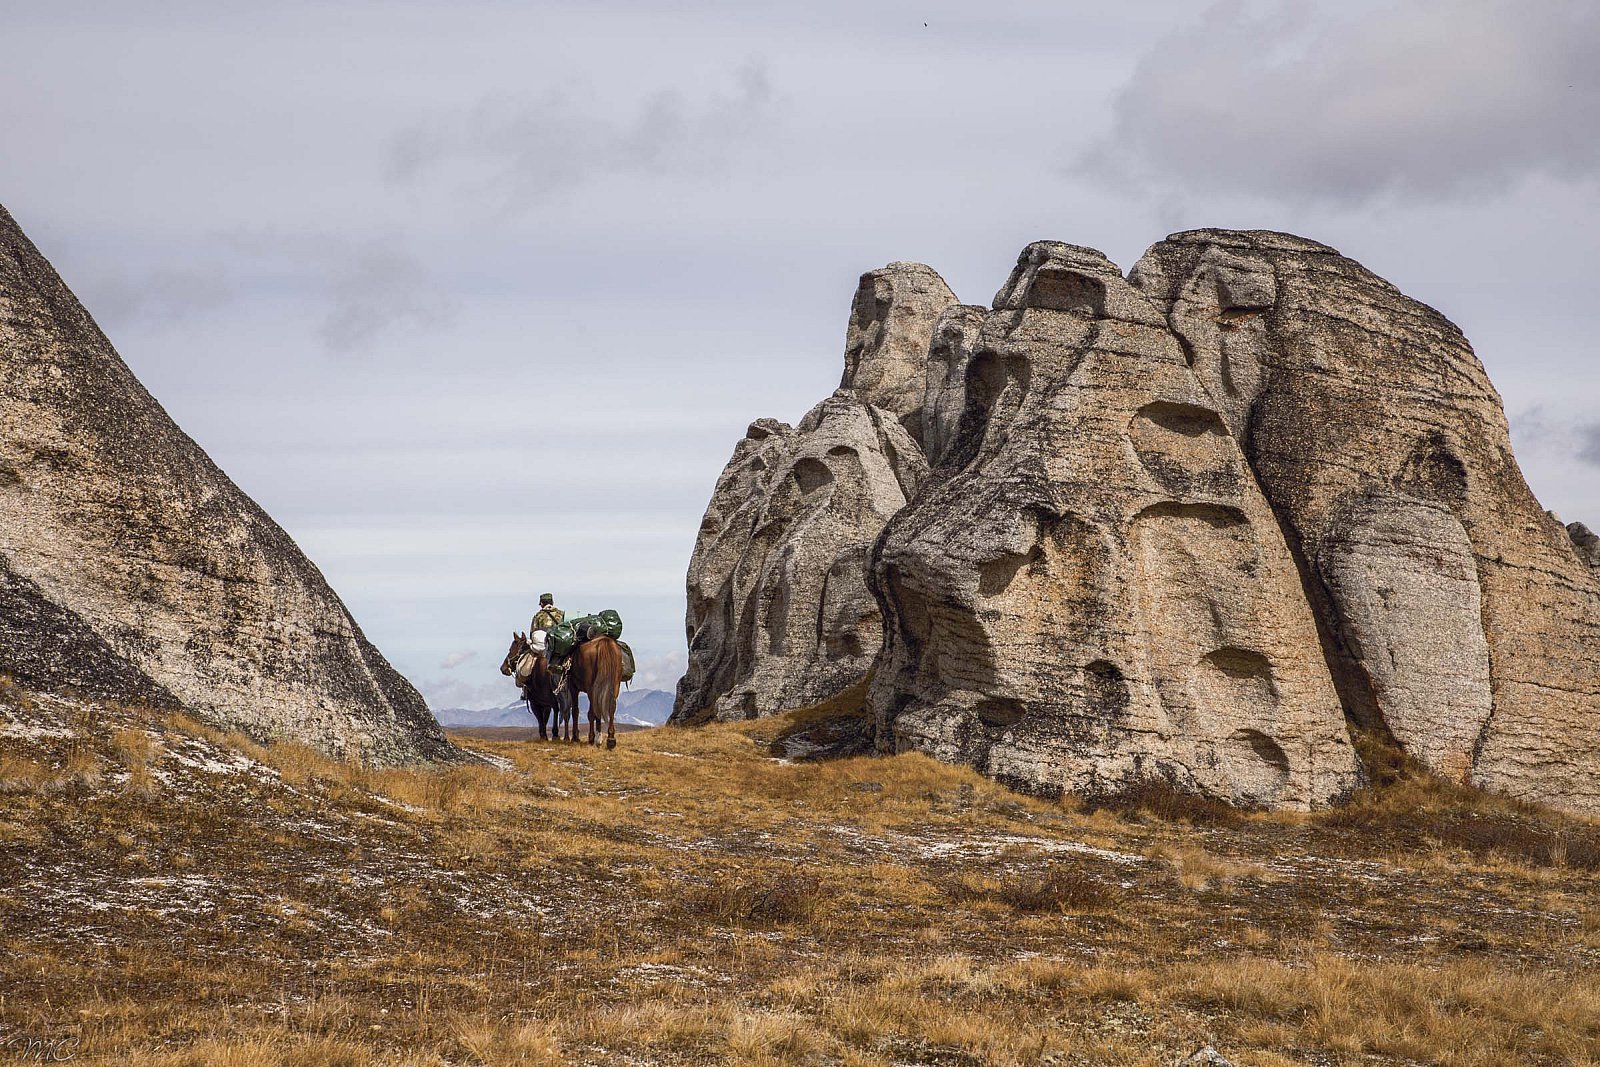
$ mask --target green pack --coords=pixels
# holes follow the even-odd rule
[[[574,629],[580,642],[598,636],[604,636],[619,640],[623,628],[621,619],[616,611],[609,609],[598,613],[571,619],[569,623]]]
[[[619,615],[616,611],[608,609],[595,614],[571,618],[558,623],[546,632],[546,649],[548,658],[553,662],[564,660],[579,643],[597,636],[605,636],[616,640],[621,636],[623,625]]]
[[[546,652],[548,660],[553,663],[565,659],[578,642],[575,623],[563,621],[551,627],[546,633]]]

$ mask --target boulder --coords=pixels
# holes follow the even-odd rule
[[[846,336],[845,366],[840,388],[851,390],[864,403],[891,412],[920,446],[923,442],[923,409],[927,385],[929,344],[936,323],[946,309],[957,303],[954,295],[939,274],[923,264],[898,262],[862,275],[852,305]]]
[[[1108,792],[1154,776],[1244,805],[1307,808],[1329,803],[1357,786],[1359,774],[1337,695],[1328,679],[1293,555],[1248,467],[1240,441],[1158,308],[1097,251],[1053,242],[1029,245],[972,341],[964,410],[940,474],[889,523],[873,557],[873,583],[884,609],[886,638],[871,686],[880,747],[963,762],[1033,792]]]
[[[387,763],[455,755],[417,692],[373,648],[317,569],[273,521],[228,479],[147,393],[45,259],[0,207],[0,560],[0,671],[36,688],[73,688],[120,700],[181,709],[208,723],[265,740],[296,739],[333,755]]]
[[[1135,284],[1163,309],[1193,368],[1244,445],[1252,469],[1301,564],[1306,594],[1317,616],[1330,673],[1352,718],[1393,738],[1438,773],[1517,796],[1590,812],[1600,810],[1600,582],[1574,549],[1576,538],[1538,505],[1515,462],[1500,400],[1468,342],[1450,321],[1329,247],[1280,233],[1203,230],[1174,235],[1151,249],[1131,272]]]
[[[1580,558],[1600,574],[1600,538],[1591,529],[1581,522],[1575,522],[1565,526],[1570,539]]]

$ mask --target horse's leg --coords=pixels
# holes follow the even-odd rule
[[[610,750],[616,748],[616,740],[615,723],[617,699],[617,687],[612,686],[609,679],[603,684],[607,695],[607,706],[605,714],[607,728],[606,741],[606,748]]]
[[[575,685],[570,694],[569,718],[571,730],[571,738],[573,743],[579,743],[580,739],[579,723],[581,704],[581,692]]]
[[[597,700],[597,688],[593,684],[593,680],[591,679],[589,695],[588,726],[588,744],[593,745],[598,745],[598,720],[603,713]]]

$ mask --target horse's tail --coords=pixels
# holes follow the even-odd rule
[[[590,641],[586,644],[594,646],[593,681],[589,693],[593,718],[603,718],[609,726],[614,722],[618,692],[620,688],[623,671],[622,655],[616,641],[610,638]]]

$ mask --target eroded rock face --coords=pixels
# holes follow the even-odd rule
[[[1234,434],[1157,307],[1095,250],[1041,242],[1028,247],[971,344],[965,409],[944,462],[955,472],[935,480],[889,524],[874,559],[874,581],[885,609],[887,638],[872,684],[881,748],[924,750],[1034,790],[1108,791],[1154,775],[1243,804],[1304,808],[1329,802],[1355,787],[1359,775],[1337,696],[1327,676],[1294,560]]]
[[[794,428],[768,419],[754,423],[720,476],[701,526],[688,574],[688,667],[679,684],[673,722],[756,717],[814,704],[861,681],[882,642],[879,608],[866,584],[867,556],[873,540],[926,476],[928,466],[919,442],[923,429],[923,398],[930,373],[927,354],[937,321],[956,299],[936,272],[918,263],[896,263],[861,276],[847,327],[843,385]]]
[[[987,313],[986,309],[971,305],[953,305],[944,311],[935,324],[926,362],[925,403],[923,409],[923,443],[926,456],[933,467],[940,467],[957,433],[966,402],[966,379],[973,346]]]
[[[1600,538],[1582,522],[1574,522],[1566,526],[1569,537],[1580,558],[1596,571],[1600,573]]]
[[[1244,805],[1305,809],[1335,802],[1363,781],[1350,737],[1353,724],[1392,741],[1440,775],[1587,813],[1600,809],[1600,538],[1541,511],[1516,468],[1499,399],[1459,330],[1328,246],[1281,233],[1205,230],[1174,235],[1151,248],[1126,278],[1097,251],[1049,241],[1028,246],[989,310],[963,305],[903,264],[864,276],[852,315],[846,376],[918,436],[931,467],[874,543],[869,531],[892,512],[893,494],[881,495],[860,527],[810,517],[771,482],[750,505],[731,488],[754,478],[734,470],[759,448],[741,444],[707,519],[738,512],[742,529],[725,550],[703,540],[691,578],[691,631],[725,653],[690,669],[714,714],[743,714],[795,679],[825,677],[834,655],[858,678],[873,616],[857,582],[863,545],[884,628],[869,695],[880,750],[919,749],[1037,791],[1111,791],[1152,776]],[[798,486],[826,481],[796,468],[813,417],[781,442],[786,477]],[[791,631],[787,606],[796,602],[809,629]],[[831,645],[819,635],[851,633],[858,639]]]
[[[877,652],[882,631],[878,607],[866,584],[867,557],[872,541],[926,475],[927,465],[914,441],[892,413],[861,403],[849,390],[841,390],[815,408],[794,429],[769,421],[754,424],[725,470],[707,511],[689,573],[689,667],[679,687],[673,722],[752,718],[819,702],[861,680]]]
[[[935,324],[946,309],[956,304],[956,298],[942,278],[923,264],[898,262],[862,275],[852,306],[846,337],[845,366],[840,388],[852,390],[862,402],[893,413],[920,447],[923,442],[923,409],[927,384],[929,343]]]
[[[285,533],[227,478],[144,390],[58,276],[6,213],[0,208],[0,510],[0,669],[33,686],[78,688],[113,698],[181,708],[212,724],[264,739],[295,739],[336,755],[393,763],[454,754],[417,693],[368,642],[322,576]]]
[[[1161,308],[1235,434],[1247,437],[1245,454],[1306,570],[1306,590],[1320,621],[1330,670],[1353,717],[1385,730],[1436,771],[1496,790],[1587,811],[1600,811],[1600,587],[1575,550],[1574,538],[1538,506],[1515,463],[1499,398],[1463,335],[1447,319],[1328,247],[1281,234],[1206,230],[1176,235],[1150,249],[1131,275]]]

